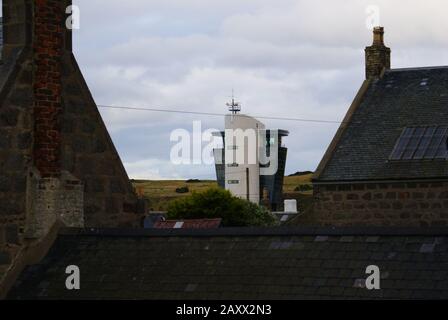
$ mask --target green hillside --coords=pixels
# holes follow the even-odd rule
[[[132,180],[133,184],[136,189],[137,193],[149,199],[151,210],[160,211],[164,211],[170,202],[178,198],[187,196],[194,191],[201,192],[213,187],[217,187],[216,181],[206,180],[192,182],[177,180]],[[299,206],[305,210],[312,197],[311,182],[311,178],[312,174],[305,174],[307,175],[285,177],[284,182],[284,189],[285,197],[289,199],[298,199]],[[177,193],[176,189],[184,188],[188,187],[188,192],[184,193]]]

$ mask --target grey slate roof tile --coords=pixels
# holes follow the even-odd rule
[[[271,299],[349,298],[354,299],[448,298],[448,253],[436,250],[446,242],[447,237],[415,236],[401,235],[375,236],[371,234],[365,236],[333,235],[323,242],[315,241],[317,236],[302,235],[228,236],[186,237],[172,236],[119,236],[72,234],[60,235],[47,257],[40,264],[26,268],[9,294],[10,299],[40,298],[45,299]],[[65,267],[70,264],[79,265],[81,272],[81,291],[65,291]],[[364,270],[371,264],[379,266],[381,273],[381,290],[366,290],[364,281],[367,277]],[[420,251],[423,245],[435,244],[434,250]],[[372,237],[378,237],[377,241],[366,241]]]
[[[389,157],[403,129],[408,126],[448,125],[448,67],[430,67],[411,69],[393,69],[386,72],[383,78],[372,83],[352,118],[351,122],[343,134],[329,161],[323,170],[318,180],[325,181],[374,180],[390,179],[448,178],[448,162],[444,160],[424,161],[389,161]],[[428,78],[428,85],[423,88],[420,84],[423,78]],[[393,86],[388,89],[388,84],[393,82]]]

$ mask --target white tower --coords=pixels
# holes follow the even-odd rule
[[[225,158],[225,189],[229,191],[236,196],[258,204],[260,201],[260,171],[259,160],[260,146],[259,131],[265,129],[265,125],[259,121],[251,117],[239,113],[241,110],[241,105],[232,96],[232,101],[227,105],[231,114],[225,116],[225,132],[224,136]]]

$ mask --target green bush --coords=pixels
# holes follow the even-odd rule
[[[222,225],[227,227],[254,226],[271,226],[276,224],[276,218],[268,211],[264,208],[258,205],[242,199],[233,196],[229,191],[217,188],[213,188],[201,193],[192,192],[192,195],[176,200],[169,204],[167,215],[169,219],[205,219],[222,218]]]
[[[313,190],[313,189],[312,185],[306,184],[302,184],[298,186],[297,186],[294,191],[299,192],[305,192]]]
[[[187,187],[179,187],[181,188],[176,188],[175,192],[181,194],[187,193],[189,192],[189,188]]]

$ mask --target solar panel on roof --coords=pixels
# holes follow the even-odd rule
[[[448,126],[427,126],[425,127],[408,127],[404,129],[395,146],[390,157],[390,160],[418,160],[427,159],[431,160],[436,159],[447,159],[447,150],[448,146],[447,142],[448,136]]]

